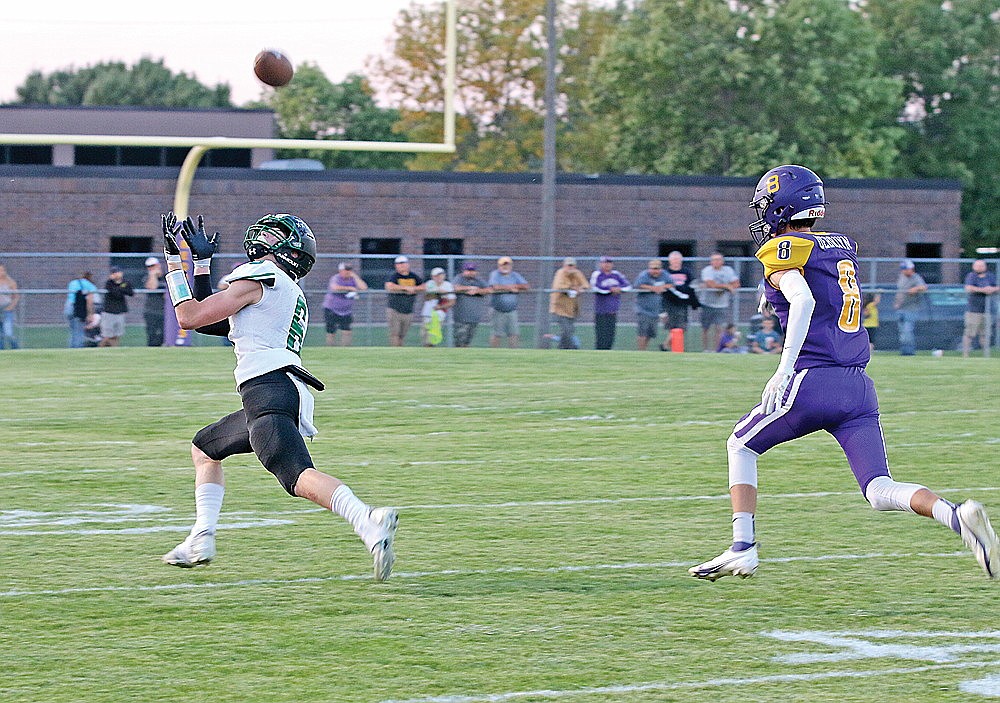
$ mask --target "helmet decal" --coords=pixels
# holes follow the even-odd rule
[[[317,249],[315,237],[307,224],[297,216],[286,214],[267,214],[248,228],[244,241],[244,248],[250,260],[258,260],[270,254],[274,256],[276,263],[298,280],[308,274],[316,260]]]
[[[796,165],[784,165],[772,169],[763,175],[757,185],[750,205],[757,213],[759,219],[749,225],[750,232],[758,246],[778,232],[781,227],[795,220],[824,218],[826,202],[822,180],[810,169]]]

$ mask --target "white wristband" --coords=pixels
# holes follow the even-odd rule
[[[166,273],[165,280],[172,303],[175,307],[184,302],[194,298],[185,273],[183,270],[174,270]]]
[[[209,274],[211,266],[211,257],[204,259],[193,259],[194,271],[194,275]]]

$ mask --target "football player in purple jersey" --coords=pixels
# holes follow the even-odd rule
[[[876,511],[908,511],[934,519],[958,533],[989,577],[1000,578],[1000,543],[982,505],[970,499],[957,506],[920,485],[895,481],[890,474],[874,385],[864,369],[871,356],[867,332],[861,322],[862,294],[857,278],[857,242],[843,234],[811,232],[814,222],[825,215],[826,204],[822,180],[810,170],[793,164],[772,168],[759,181],[750,205],[760,218],[749,226],[758,248],[756,256],[764,266],[765,291],[761,302],[774,308],[786,336],[778,368],[764,387],[760,403],[739,421],[727,442],[730,494],[733,510],[733,545],[719,556],[689,569],[692,576],[713,581],[726,575],[753,576],[759,563],[754,524],[757,499],[757,457],[776,445],[823,429],[833,435],[841,446],[863,494]]]

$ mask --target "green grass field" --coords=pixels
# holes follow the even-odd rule
[[[773,357],[463,349],[310,348],[305,364],[329,385],[317,398],[318,438],[310,445],[317,467],[345,479],[362,499],[401,507],[396,574],[385,584],[372,583],[370,558],[344,521],[286,494],[252,456],[229,461],[218,559],[203,570],[179,570],[161,564],[158,558],[184,536],[194,516],[188,439],[202,426],[237,407],[231,349],[204,347],[195,349],[42,350],[0,353],[0,383],[5,401],[0,424],[0,696],[3,703],[159,701],[418,703],[657,701],[974,701],[1000,697],[1000,583],[988,581],[956,535],[926,518],[873,512],[863,500],[834,439],[817,435],[777,448],[760,461],[762,566],[755,579],[703,582],[687,577],[686,568],[725,549],[730,537],[724,439],[774,369]],[[977,497],[1000,519],[998,360],[884,356],[868,367],[879,387],[891,465],[899,480],[922,482],[954,500]]]

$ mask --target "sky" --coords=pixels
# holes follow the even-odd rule
[[[71,4],[61,0],[31,0],[9,4],[2,19],[5,50],[4,67],[0,74],[0,104],[16,100],[16,89],[34,69],[47,74],[56,70],[82,67],[108,61],[122,61],[131,66],[144,56],[163,61],[171,71],[188,73],[207,86],[228,82],[236,106],[260,98],[262,87],[252,72],[253,59],[262,48],[278,48],[288,55],[295,66],[303,62],[316,63],[331,81],[340,82],[349,72],[363,72],[367,56],[387,54],[386,41],[394,34],[393,24],[400,11],[412,4],[431,4],[433,0],[280,0],[274,4],[233,0],[169,0],[163,3],[146,0],[102,0]]]

